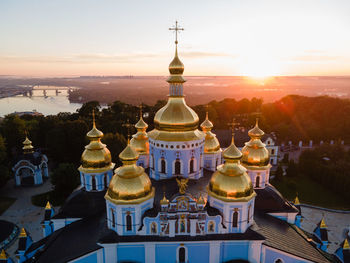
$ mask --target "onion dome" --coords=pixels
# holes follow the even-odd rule
[[[128,144],[124,150],[120,153],[119,157],[123,164],[122,166],[117,168],[114,175],[111,180],[109,187],[105,196],[106,199],[116,204],[138,204],[143,202],[153,197],[155,192],[150,180],[148,176],[145,172],[143,167],[135,165],[138,158],[138,154],[131,146],[128,140]]]
[[[22,147],[24,155],[25,154],[29,154],[34,152],[34,147],[32,145],[32,141],[29,140],[27,136],[26,136],[25,140],[23,142],[23,147]]]
[[[147,127],[148,127],[147,123],[143,120],[141,111],[140,114],[140,118],[139,120],[135,125],[136,130],[137,128],[137,132],[133,137],[130,142],[132,148],[133,148],[140,154],[148,154],[149,152],[149,143],[148,136],[146,132]]]
[[[254,168],[254,167],[258,168],[267,167],[270,165],[269,162],[269,153],[261,139],[264,134],[264,132],[259,128],[258,123],[258,118],[256,121],[255,127],[248,132],[249,137],[251,138],[249,142],[245,143],[245,145],[242,150],[243,155],[242,160],[242,164],[249,167],[250,168]]]
[[[218,166],[216,171],[212,176],[207,189],[209,195],[213,197],[221,200],[227,202],[238,202],[247,201],[254,197],[256,194],[253,189],[252,183],[250,178],[246,172],[246,169],[240,164],[240,160],[242,156],[242,154],[239,150],[234,143],[234,137],[232,134],[232,140],[231,144],[223,153],[223,158],[225,159],[225,163]]]
[[[212,123],[208,118],[208,112],[206,112],[206,118],[200,126],[205,134],[204,149],[204,153],[214,153],[220,151],[220,144],[215,134],[211,132],[212,127],[213,129],[213,125]]]
[[[182,75],[184,71],[184,65],[181,61],[178,56],[177,46],[176,44],[175,54],[174,58],[169,65],[169,71],[170,75],[168,79],[167,80],[168,83],[183,83],[186,81],[183,77]]]
[[[106,145],[101,142],[101,138],[103,137],[103,133],[97,129],[95,124],[94,113],[93,115],[93,127],[87,134],[88,140],[89,138],[90,142],[86,147],[81,157],[81,166],[79,167],[79,171],[86,173],[102,172],[105,170],[111,170],[114,166],[111,159],[111,152],[107,149]]]

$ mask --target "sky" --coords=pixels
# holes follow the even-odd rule
[[[167,67],[174,54],[174,33],[168,30],[177,20],[185,30],[179,34],[179,55],[185,66],[185,76],[221,75],[227,76],[244,75],[260,77],[274,75],[350,75],[350,0],[184,0],[170,1],[166,0],[128,1],[104,0],[0,0],[0,75],[39,76],[119,75],[168,75]]]

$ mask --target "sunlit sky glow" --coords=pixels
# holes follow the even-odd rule
[[[260,77],[271,75],[350,75],[350,0],[226,0],[215,1],[209,0],[156,1],[78,0],[0,0],[0,75],[51,76],[86,75],[168,75],[167,67],[174,54],[174,34],[167,29],[177,20],[186,30],[179,35],[179,48],[180,56],[185,65],[185,75],[246,75]]]

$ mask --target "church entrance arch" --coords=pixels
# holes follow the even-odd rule
[[[28,167],[22,167],[18,170],[17,174],[20,178],[21,185],[33,185],[35,184],[34,177],[34,171]]]

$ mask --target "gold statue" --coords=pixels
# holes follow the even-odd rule
[[[179,193],[181,194],[185,194],[185,192],[187,188],[187,184],[189,180],[188,178],[186,179],[183,178],[181,179],[176,178],[177,183],[179,187]]]

